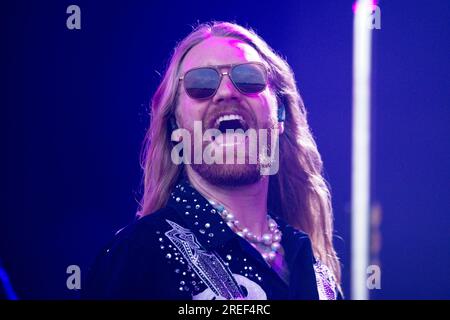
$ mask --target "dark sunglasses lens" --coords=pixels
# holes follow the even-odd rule
[[[233,81],[240,91],[244,93],[256,93],[260,92],[265,89],[266,85],[266,75],[262,65],[256,64],[243,64],[234,67],[231,72],[231,77]]]
[[[212,96],[215,92],[218,87],[220,81],[220,77],[218,73],[215,69],[207,68],[199,68],[187,72],[184,77],[184,84],[186,91],[191,98],[198,99],[204,99]]]

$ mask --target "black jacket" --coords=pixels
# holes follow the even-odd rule
[[[282,234],[281,244],[284,249],[289,272],[289,283],[282,280],[278,274],[271,269],[258,252],[246,241],[231,230],[205,198],[200,195],[185,179],[184,180],[174,188],[166,207],[136,221],[119,232],[111,243],[100,254],[90,271],[83,297],[89,299],[165,299],[169,300],[188,299],[305,299],[336,298],[336,289],[328,270],[314,259],[308,236],[288,225],[280,217],[272,216],[278,224]]]

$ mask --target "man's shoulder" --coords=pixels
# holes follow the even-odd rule
[[[170,229],[169,221],[180,221],[175,210],[169,207],[165,207],[155,212],[140,218],[119,231],[97,256],[89,271],[84,292],[84,299],[128,299],[132,298],[147,299],[156,299],[170,295],[165,287],[165,283],[169,283],[171,274],[166,272],[167,266],[165,257],[167,253],[163,251],[164,245],[163,240],[165,232]]]
[[[179,217],[174,208],[170,207],[164,207],[152,213],[141,217],[117,232],[112,242],[115,243],[127,243],[136,246],[148,246],[155,244],[155,240],[168,229],[169,225],[167,221],[179,221]]]
[[[117,232],[113,237],[101,250],[96,257],[94,264],[94,269],[103,270],[108,270],[112,268],[119,270],[127,270],[131,266],[142,266],[147,264],[147,261],[152,261],[156,257],[161,256],[161,242],[159,239],[164,237],[164,233],[168,231],[170,226],[167,220],[172,221],[179,221],[175,209],[168,207],[164,207],[131,223]]]

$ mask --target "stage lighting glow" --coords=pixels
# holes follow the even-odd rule
[[[371,65],[371,29],[368,25],[369,13],[375,2],[368,0],[360,0],[354,5],[353,48],[353,94],[352,171],[352,246],[351,269],[351,298],[361,300],[368,299],[368,290],[366,285],[367,275],[366,271],[369,264],[369,226],[370,204],[370,87]]]

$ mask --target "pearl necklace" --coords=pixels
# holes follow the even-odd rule
[[[263,234],[262,237],[257,236],[251,232],[248,228],[242,227],[240,222],[236,219],[232,213],[225,209],[223,205],[215,203],[214,201],[209,200],[209,202],[218,212],[222,218],[233,231],[238,235],[249,241],[252,246],[260,252],[265,261],[269,263],[275,260],[277,252],[279,251],[281,247],[280,243],[282,234],[278,227],[277,223],[267,214],[269,232]]]

